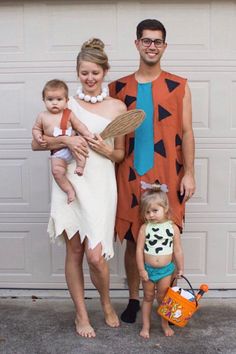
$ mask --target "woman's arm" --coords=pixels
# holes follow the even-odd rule
[[[180,277],[182,274],[183,276],[184,268],[184,256],[182,247],[181,242],[181,238],[179,228],[175,225],[173,225],[174,231],[173,248],[174,256],[177,267],[177,277]]]
[[[66,136],[53,137],[45,136],[44,134],[43,139],[47,142],[47,146],[45,147],[40,146],[37,142],[33,139],[31,146],[32,146],[32,150],[37,151],[39,151],[54,150],[63,148],[68,147],[74,155],[76,155],[79,160],[81,154],[85,157],[88,157],[88,145],[86,141],[83,137],[79,136],[70,136],[72,137]]]
[[[137,266],[140,277],[143,281],[147,281],[148,279],[148,274],[144,266],[144,253],[145,235],[145,230],[146,226],[147,225],[143,224],[140,229],[138,236],[137,242],[136,253],[136,258]]]

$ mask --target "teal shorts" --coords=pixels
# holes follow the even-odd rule
[[[155,283],[161,279],[170,275],[173,274],[174,270],[175,270],[175,266],[173,262],[172,262],[167,265],[163,267],[159,268],[157,268],[145,263],[145,270],[146,270],[148,274],[149,280]]]

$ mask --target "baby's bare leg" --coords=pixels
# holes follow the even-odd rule
[[[86,159],[85,157],[81,155],[80,158],[81,159],[76,159],[76,168],[74,173],[80,176],[82,176],[84,171],[84,168],[86,163]]]
[[[76,196],[75,191],[72,185],[66,176],[67,166],[67,164],[65,160],[53,157],[51,159],[51,165],[52,173],[56,182],[61,189],[67,194],[68,200],[68,204],[72,202],[75,198]]]

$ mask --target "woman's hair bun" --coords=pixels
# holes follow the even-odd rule
[[[102,51],[103,51],[105,46],[102,40],[101,40],[97,38],[92,38],[83,43],[81,50],[92,49],[96,49]]]

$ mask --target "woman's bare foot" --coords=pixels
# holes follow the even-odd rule
[[[174,330],[173,332],[172,328],[170,328],[168,321],[163,318],[161,320],[161,325],[164,332],[165,336],[173,336],[174,334]]]
[[[150,337],[149,328],[145,328],[144,325],[142,329],[140,332],[140,336],[146,339],[149,339]]]
[[[77,318],[76,317],[75,322],[76,330],[77,334],[83,337],[88,338],[92,338],[96,337],[96,334],[93,328],[90,324],[89,321],[82,321]]]
[[[107,305],[104,305],[103,308],[105,319],[106,324],[110,327],[115,328],[120,326],[120,324],[119,319],[116,313],[111,304]]]
[[[67,193],[67,203],[69,204],[73,201],[75,200],[76,195],[74,190],[72,189],[73,190],[69,190]]]

